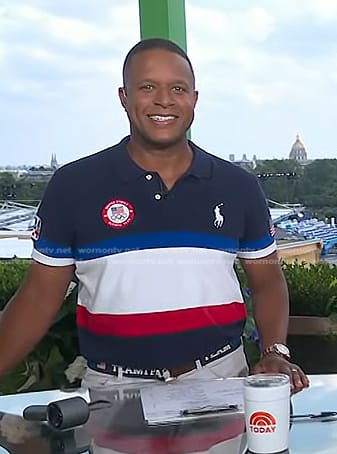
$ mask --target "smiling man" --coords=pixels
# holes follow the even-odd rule
[[[193,152],[186,139],[186,132],[193,120],[198,94],[195,88],[195,80],[192,65],[179,48],[179,53],[171,51],[177,47],[171,43],[165,48],[152,48],[153,40],[142,41],[141,52],[139,47],[132,49],[126,57],[123,69],[123,77],[124,87],[119,89],[119,95],[121,102],[129,117],[131,134],[127,148],[132,159],[139,165],[145,169],[159,170],[156,166],[160,166],[160,176],[167,189],[171,188],[175,182],[188,168],[192,162]]]
[[[162,39],[148,39],[130,49],[123,66],[123,87],[119,89],[119,97],[130,121],[130,135],[114,146],[64,166],[53,175],[38,211],[39,232],[34,235],[33,261],[26,280],[5,310],[0,327],[0,373],[4,373],[27,354],[45,333],[61,305],[70,280],[75,272],[79,283],[77,318],[81,353],[89,361],[85,382],[90,388],[100,384],[209,377],[243,376],[248,372],[241,339],[246,317],[246,311],[238,280],[233,269],[235,258],[240,259],[253,293],[255,318],[263,348],[262,355],[253,372],[283,372],[290,376],[294,392],[308,385],[307,378],[300,368],[290,362],[290,354],[285,342],[287,333],[288,299],[286,284],[277,259],[275,242],[269,231],[269,215],[264,196],[255,177],[244,170],[206,152],[187,139],[186,133],[192,122],[198,96],[192,65],[185,52],[172,42]]]
[[[125,61],[124,68],[124,87],[119,90],[120,99],[129,116],[131,130],[130,149],[135,145],[137,149],[141,143],[146,151],[150,143],[154,148],[182,147],[191,156],[191,151],[186,140],[186,131],[193,121],[194,109],[197,99],[194,76],[191,65],[183,57],[164,49],[149,49],[142,52],[130,52]]]

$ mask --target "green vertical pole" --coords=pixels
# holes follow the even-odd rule
[[[139,0],[140,29],[141,33],[141,39],[152,38],[156,37],[168,39],[175,42],[186,51],[186,29],[185,6],[185,0]]]
[[[186,27],[185,0],[139,0],[139,7],[140,25],[141,39],[154,38],[166,38],[176,43],[187,52]],[[188,138],[192,138],[190,130],[187,133]]]

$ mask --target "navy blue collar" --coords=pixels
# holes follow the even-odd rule
[[[131,158],[127,150],[127,144],[129,141],[130,137],[128,136],[121,140],[121,142],[111,149],[113,153],[114,164],[118,170],[119,175],[123,180],[130,181],[145,176],[148,171],[138,166]],[[210,178],[212,171],[212,160],[210,155],[196,145],[191,141],[188,142],[193,152],[193,159],[190,167],[187,171],[185,175],[191,175],[197,178]]]

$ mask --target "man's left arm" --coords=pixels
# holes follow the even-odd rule
[[[241,258],[240,261],[247,277],[249,287],[252,293],[253,309],[254,318],[261,342],[261,348],[262,356],[255,366],[252,372],[257,373],[275,372],[289,375],[292,387],[292,392],[298,392],[309,385],[308,379],[300,367],[292,363],[277,353],[272,353],[263,354],[266,348],[278,343],[285,344],[287,336],[289,309],[287,285],[277,256],[277,251],[265,257],[257,259],[247,259]]]

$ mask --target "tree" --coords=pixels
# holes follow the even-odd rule
[[[301,203],[298,199],[298,189],[303,171],[302,167],[294,160],[275,160],[267,160],[257,166],[254,172],[258,175],[262,187],[267,197],[280,203]]]
[[[27,178],[21,179],[8,172],[3,172],[5,173],[0,173],[0,199],[3,200],[15,200],[15,201],[33,205],[37,205],[42,198],[48,182],[49,178],[47,177],[43,179],[36,181]]]

